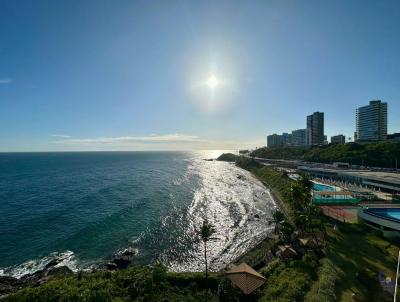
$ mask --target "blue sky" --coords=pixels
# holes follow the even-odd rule
[[[0,0],[0,151],[94,150],[213,149],[243,148],[266,145],[266,134],[304,128],[307,115],[315,111],[325,111],[325,133],[329,136],[341,133],[352,136],[355,129],[355,109],[374,99],[381,99],[389,103],[389,132],[400,132],[400,1],[267,1],[30,1]],[[219,84],[212,90],[206,83],[210,75],[215,75]]]

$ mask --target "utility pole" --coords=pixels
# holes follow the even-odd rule
[[[394,298],[394,302],[398,301],[397,300],[397,292],[398,276],[399,272],[400,256],[400,249],[399,251],[398,259],[397,268],[396,278],[395,285]]]

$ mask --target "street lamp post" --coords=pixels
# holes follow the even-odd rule
[[[395,283],[394,298],[394,302],[398,301],[397,300],[397,292],[398,276],[399,272],[400,256],[400,249],[399,251],[398,258],[397,267],[396,278]]]

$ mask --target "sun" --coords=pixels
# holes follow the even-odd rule
[[[219,81],[217,77],[213,74],[209,76],[207,80],[207,84],[210,89],[213,89],[217,87],[219,83]]]

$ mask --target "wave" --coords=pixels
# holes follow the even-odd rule
[[[248,172],[228,163],[215,161],[205,161],[201,159],[191,159],[184,173],[174,173],[175,178],[171,179],[173,186],[167,187],[169,191],[159,197],[163,203],[159,202],[160,206],[166,208],[166,212],[155,211],[155,204],[145,211],[150,205],[153,195],[145,196],[137,199],[133,202],[92,222],[88,223],[64,240],[64,245],[61,249],[72,249],[79,255],[79,268],[76,255],[70,250],[52,253],[43,258],[27,261],[21,264],[0,269],[0,276],[6,275],[18,278],[52,267],[66,266],[73,271],[90,270],[107,261],[106,257],[128,254],[135,254],[135,263],[146,264],[161,260],[171,271],[203,271],[203,244],[197,234],[204,218],[210,221],[217,230],[209,244],[210,269],[215,271],[219,270],[256,245],[270,234],[273,228],[272,217],[276,205],[268,190],[254,177]],[[94,242],[99,243],[100,247],[108,251],[97,257],[90,253],[85,253],[85,249],[92,247]],[[111,248],[106,244],[110,239],[117,243]],[[139,229],[141,222],[144,229]]]
[[[166,232],[173,229],[180,229],[180,234],[175,238],[171,238],[170,246],[164,250],[160,256],[160,260],[166,264],[173,271],[196,271],[203,270],[203,245],[198,235],[198,231],[205,218],[215,226],[216,232],[208,245],[210,264],[210,269],[216,271],[221,269],[264,239],[272,232],[273,227],[271,223],[272,213],[276,210],[276,205],[269,191],[255,178],[248,172],[228,163],[223,162],[195,161],[188,172],[197,175],[200,179],[200,185],[195,191],[190,206],[184,211],[173,213],[169,219],[164,224]]]
[[[16,278],[20,278],[26,275],[33,274],[51,267],[57,267],[66,266],[74,272],[78,271],[75,255],[72,251],[68,250],[64,252],[54,252],[42,258],[38,259],[30,260],[18,265],[11,266],[6,268],[0,268],[0,276],[10,276]]]

